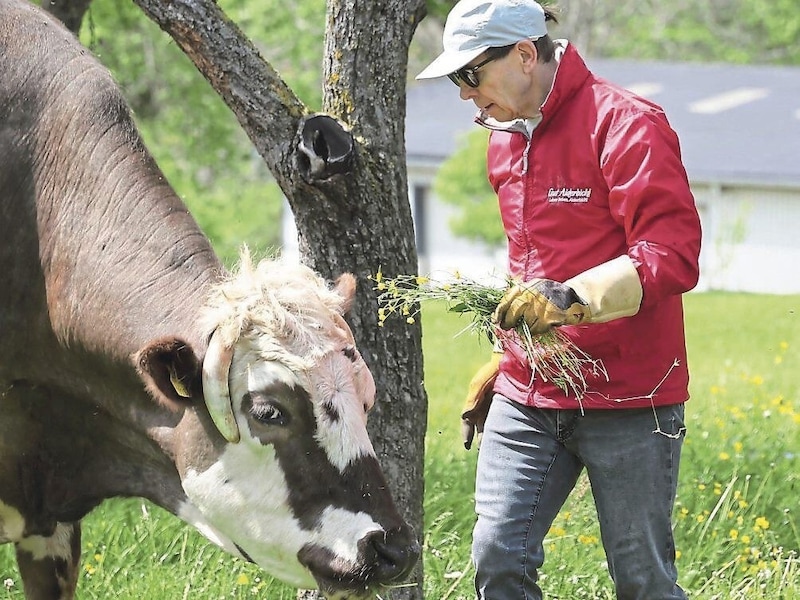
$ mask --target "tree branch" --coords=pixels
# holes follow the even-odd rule
[[[144,12],[175,40],[233,112],[279,183],[284,188],[292,178],[292,159],[294,154],[299,121],[309,111],[271,66],[265,61],[252,43],[212,0],[133,0]]]

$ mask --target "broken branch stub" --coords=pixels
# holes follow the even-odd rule
[[[302,119],[298,131],[298,136],[296,158],[298,170],[305,181],[311,183],[328,179],[333,176],[350,172],[352,168],[355,149],[353,137],[350,131],[346,129],[341,122],[327,115],[319,114],[313,114]]]

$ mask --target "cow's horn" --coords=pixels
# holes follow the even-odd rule
[[[228,381],[233,355],[233,348],[223,344],[220,335],[215,331],[212,336],[203,363],[202,371],[203,391],[204,399],[210,415],[217,428],[226,440],[232,443],[237,443],[240,439],[240,434],[233,411]]]

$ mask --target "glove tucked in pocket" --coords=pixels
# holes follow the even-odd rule
[[[493,389],[499,370],[499,365],[503,352],[494,352],[489,362],[481,366],[470,381],[461,416],[462,424],[462,438],[466,449],[470,450],[475,435],[482,433],[487,414],[494,394]]]

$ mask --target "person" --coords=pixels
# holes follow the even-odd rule
[[[472,546],[477,598],[491,600],[542,599],[537,580],[545,559],[543,539],[584,469],[590,483],[608,567],[618,599],[666,600],[687,598],[677,581],[672,523],[688,389],[682,294],[694,288],[699,277],[700,221],[681,156],[677,137],[660,107],[591,73],[572,43],[549,37],[546,22],[556,22],[555,9],[530,0],[460,0],[449,13],[443,33],[443,51],[417,78],[449,77],[459,88],[461,99],[474,102],[479,111],[476,121],[491,130],[487,155],[488,178],[497,195],[508,244],[508,269],[516,284],[506,292],[495,313],[502,348],[470,383],[464,414],[467,448],[477,430],[482,433],[477,466],[475,502],[477,515]],[[564,391],[534,371],[514,329],[524,321],[535,336],[557,327],[559,333],[605,369],[585,373],[585,389]]]

